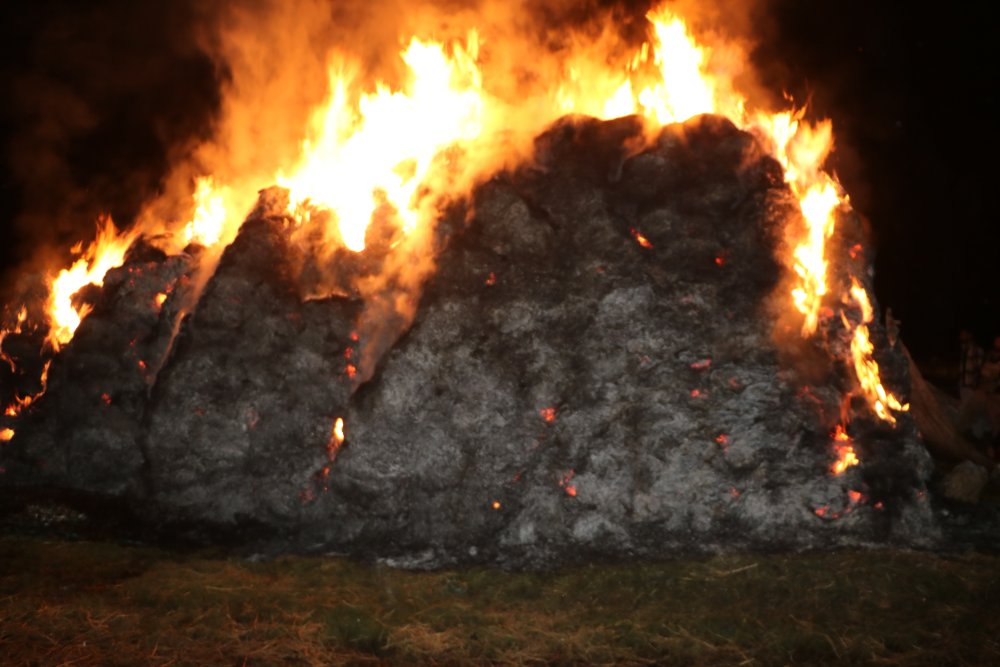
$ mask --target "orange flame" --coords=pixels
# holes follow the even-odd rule
[[[338,417],[335,421],[326,447],[328,456],[331,461],[335,458],[345,439],[344,432],[344,418]]]
[[[476,60],[478,53],[478,34],[472,31],[465,46],[456,45],[450,59],[441,44],[413,39],[401,56],[413,77],[405,92],[392,92],[383,84],[378,84],[374,93],[361,95],[354,108],[349,98],[350,78],[342,73],[331,73],[331,98],[314,119],[314,139],[303,143],[303,157],[290,174],[278,173],[278,183],[290,190],[292,210],[307,204],[334,212],[338,226],[337,233],[345,246],[358,252],[365,248],[365,230],[382,201],[391,205],[407,233],[415,229],[420,219],[419,187],[427,182],[439,152],[445,147],[476,138],[481,132],[481,76]]]
[[[186,243],[196,243],[208,247],[216,245],[222,237],[226,225],[225,195],[226,188],[218,188],[213,178],[209,177],[201,177],[196,180],[196,187],[194,195],[195,209],[192,219],[184,228],[184,238]]]
[[[73,297],[80,289],[89,284],[102,285],[107,272],[123,263],[125,254],[137,235],[136,231],[119,232],[110,217],[103,217],[99,220],[96,238],[69,269],[63,269],[51,282],[46,312],[49,319],[50,329],[47,340],[52,349],[56,351],[71,340],[82,319],[91,308],[85,304],[78,309],[73,303]]]
[[[846,432],[842,425],[838,425],[833,435],[834,441],[834,450],[837,458],[831,467],[832,474],[839,475],[843,473],[850,467],[861,463],[857,457],[849,436]]]
[[[902,405],[897,398],[886,390],[881,382],[878,363],[872,358],[873,346],[869,338],[869,332],[867,324],[871,322],[873,317],[873,310],[866,291],[857,280],[852,278],[850,295],[861,311],[862,323],[854,327],[850,346],[854,370],[859,383],[861,392],[876,415],[883,420],[891,424],[896,424],[896,419],[892,412],[903,412],[909,410],[909,404]]]

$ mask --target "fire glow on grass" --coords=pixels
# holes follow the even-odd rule
[[[203,174],[189,178],[190,220],[172,225],[151,215],[141,217],[130,231],[118,232],[108,218],[99,223],[97,237],[72,266],[52,278],[44,323],[53,353],[70,340],[89,307],[74,305],[73,296],[87,284],[101,284],[107,271],[122,264],[127,247],[139,236],[167,238],[162,244],[174,250],[196,242],[211,249],[214,258],[235,235],[235,226],[259,188],[273,181],[289,189],[290,211],[303,229],[317,223],[326,245],[363,251],[367,228],[374,217],[385,214],[393,220],[404,241],[432,228],[442,202],[467,195],[475,184],[488,178],[498,167],[523,158],[508,139],[511,133],[529,141],[563,113],[576,112],[607,119],[635,113],[645,120],[650,138],[665,123],[682,122],[701,113],[721,114],[754,135],[782,166],[786,181],[799,203],[801,218],[788,221],[792,249],[785,261],[794,280],[787,305],[801,316],[801,335],[815,336],[831,299],[854,303],[863,315],[856,325],[843,316],[851,342],[851,366],[857,377],[858,391],[879,418],[894,425],[894,413],[907,409],[883,387],[867,334],[873,311],[865,289],[856,280],[847,295],[829,294],[827,242],[835,232],[836,215],[850,206],[841,186],[822,167],[834,143],[830,121],[808,124],[802,108],[773,112],[749,109],[747,97],[736,89],[732,64],[720,64],[719,55],[732,49],[718,38],[709,45],[698,44],[685,21],[663,6],[647,13],[649,39],[616,66],[593,43],[573,51],[555,68],[538,68],[546,77],[534,98],[509,99],[489,89],[480,58],[491,37],[470,29],[463,41],[439,42],[412,36],[399,56],[407,76],[396,88],[380,82],[370,86],[358,73],[363,70],[340,55],[330,59],[327,98],[300,133],[300,149],[293,160],[271,166],[253,165],[264,182],[249,182],[251,174]],[[394,267],[417,266],[409,282],[418,285],[433,267],[433,258],[401,256]],[[632,229],[634,240],[646,249],[653,249],[648,239]],[[364,359],[347,365],[349,376],[364,370]],[[222,139],[210,152],[226,152]],[[268,132],[255,124],[254,132]]]

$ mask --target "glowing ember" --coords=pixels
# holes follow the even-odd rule
[[[9,428],[5,428],[0,431],[0,442],[6,442],[11,440],[15,436],[15,431]]]
[[[98,223],[97,237],[70,268],[62,270],[51,282],[50,293],[46,310],[50,325],[50,330],[47,340],[52,349],[56,351],[71,340],[82,319],[89,311],[89,306],[76,307],[72,302],[74,296],[80,289],[89,284],[102,285],[107,272],[123,263],[125,254],[137,235],[134,231],[119,233],[110,217],[102,217]]]
[[[344,420],[338,416],[335,421],[326,448],[328,457],[332,462],[344,442]]]
[[[501,508],[501,502],[494,500],[491,505],[492,509],[497,510]]]
[[[711,359],[704,359],[690,364],[690,368],[697,370],[704,370],[710,367],[711,363]]]
[[[559,485],[569,497],[574,497],[577,495],[577,489],[571,482],[575,475],[575,470],[571,469],[560,478]]]
[[[112,401],[111,396],[107,393],[102,393],[101,398],[105,405],[111,405]]]
[[[485,281],[486,286],[492,286],[496,284],[496,276],[494,272],[490,272],[488,276]]]
[[[638,244],[644,248],[650,249],[654,248],[651,242],[635,228],[631,228],[630,231],[631,234]]]
[[[853,504],[860,503],[863,497],[861,491],[852,490],[848,490],[848,495],[849,501]]]
[[[549,407],[545,408],[542,408],[538,411],[543,420],[548,423],[553,423],[556,419],[556,409],[553,407]]]
[[[724,445],[728,444],[729,440],[729,436],[725,433],[721,433],[716,436],[714,440],[717,444]]]
[[[355,365],[351,364],[346,364],[345,371],[348,377],[352,379],[356,377],[357,373],[357,369]]]
[[[162,306],[166,300],[168,295],[165,293],[159,293],[154,297],[154,301],[157,307],[162,307]]]

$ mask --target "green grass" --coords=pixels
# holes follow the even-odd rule
[[[973,665],[1000,664],[1000,557],[981,555],[954,557],[904,552],[865,551],[801,555],[745,555],[633,565],[602,565],[542,573],[508,573],[479,568],[426,573],[401,571],[334,558],[288,557],[253,564],[210,553],[186,554],[106,543],[54,541],[20,537],[0,537],[0,663],[7,665],[239,665],[416,664],[555,664],[785,665],[790,664]]]

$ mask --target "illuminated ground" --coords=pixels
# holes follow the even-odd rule
[[[897,552],[847,552],[826,554],[734,556],[627,566],[593,566],[548,573],[508,573],[479,569],[425,573],[406,572],[334,558],[289,557],[265,562],[247,562],[205,552],[184,554],[142,547],[9,536],[0,538],[0,651],[4,664],[151,665],[488,664],[636,664],[747,665],[816,664],[980,665],[1000,663],[1000,557],[977,554],[948,556]]]

